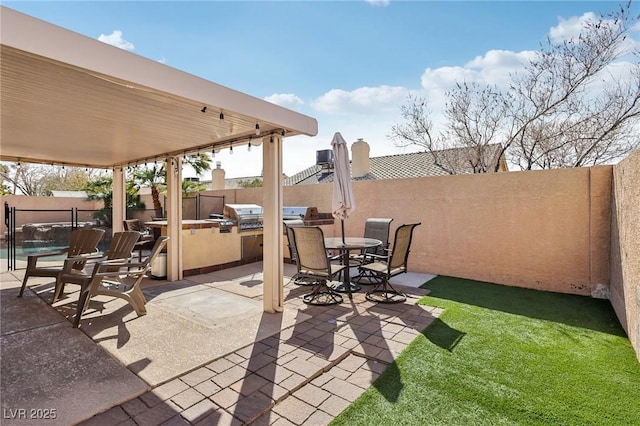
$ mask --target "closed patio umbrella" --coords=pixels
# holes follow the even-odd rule
[[[346,142],[340,133],[336,131],[331,143],[333,151],[334,161],[333,191],[332,206],[332,215],[337,219],[341,219],[341,227],[343,243],[345,238],[344,225],[344,219],[348,218],[349,214],[355,210],[355,199],[353,194],[350,168],[349,155]]]

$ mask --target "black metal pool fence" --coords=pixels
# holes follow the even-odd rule
[[[6,259],[8,270],[15,270],[17,260],[26,261],[27,256],[36,252],[53,250],[68,247],[70,236],[72,230],[85,227],[105,229],[105,236],[99,244],[99,249],[103,251],[109,246],[112,233],[112,209],[98,209],[94,210],[74,208],[62,209],[22,209],[10,206],[6,201],[4,207],[5,232],[0,235],[0,259]],[[195,196],[183,198],[183,219],[194,219],[209,218],[211,214],[223,214],[226,197],[200,194]],[[165,217],[164,211],[158,211],[154,209],[126,209],[126,219],[139,219],[143,222]]]

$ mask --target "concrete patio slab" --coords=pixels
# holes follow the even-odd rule
[[[146,384],[112,358],[80,331],[73,328],[66,322],[0,336],[2,364],[0,369],[3,417],[2,425],[30,425],[34,424],[61,425],[75,424],[144,393],[149,388]],[[50,416],[48,420],[41,418],[46,415]],[[32,315],[39,312],[31,310]]]
[[[398,275],[394,277],[389,280],[390,284],[394,285],[401,285],[407,287],[417,288],[421,286],[430,280],[436,277],[437,275],[425,273],[408,272]]]
[[[258,298],[263,296],[263,273],[258,273],[243,277],[241,277],[232,281],[227,281],[210,284],[216,288],[222,290],[249,298]]]
[[[47,303],[28,288],[24,292],[23,297],[17,297],[20,289],[20,281],[17,286],[5,280],[7,274],[3,274],[0,292],[0,313],[2,320],[0,323],[0,335],[10,334],[45,326],[60,323],[68,323],[52,308]],[[34,312],[39,312],[35,316]]]
[[[143,290],[157,294],[154,298],[148,297],[147,315],[138,318],[125,301],[99,297],[93,299],[81,322],[81,329],[99,345],[151,386],[159,385],[247,345],[270,336],[309,317],[292,311],[276,314],[263,313],[262,303],[218,289],[192,283],[192,287],[171,283],[168,288],[161,286]],[[67,304],[55,305],[58,311],[70,319],[74,313],[76,296]]]
[[[248,264],[213,272],[206,274],[212,281],[230,281],[245,276],[258,273],[262,273],[263,269],[263,265],[261,261]]]

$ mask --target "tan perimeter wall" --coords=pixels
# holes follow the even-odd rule
[[[358,206],[355,215],[347,221],[347,233],[362,235],[364,221],[368,216],[394,217],[393,228],[403,223],[422,222],[416,230],[410,260],[410,268],[419,271],[537,289],[586,295],[597,293],[599,284],[607,288],[609,284],[609,242],[611,166],[603,167],[477,175],[469,175],[372,182],[356,182],[354,188]]]
[[[346,235],[363,236],[365,220],[369,217],[393,217],[392,230],[404,223],[421,222],[422,226],[416,228],[409,265],[412,270],[544,290],[585,295],[606,296],[609,286],[611,230],[611,191],[613,166],[554,170],[353,182],[357,210],[345,221]],[[630,282],[626,274],[638,274],[637,236],[638,188],[631,183],[640,181],[637,174],[638,154],[617,166],[616,191],[618,228],[614,226],[625,253],[636,254],[634,267],[629,259],[617,272],[618,282]],[[316,206],[322,214],[331,212],[332,184],[285,186],[283,205],[288,206]],[[250,203],[263,204],[261,187],[237,190],[207,191],[212,195],[224,195],[226,203]],[[52,197],[5,196],[1,199],[20,209],[51,208]],[[95,204],[76,199],[55,198],[55,208],[96,208]],[[628,303],[631,289],[620,288],[615,289],[615,297]],[[333,227],[323,227],[325,234],[340,235],[340,223],[336,222]]]
[[[609,290],[609,278],[612,166],[599,166],[588,168],[438,177],[398,180],[362,181],[353,183],[357,206],[355,211],[345,222],[346,235],[363,236],[365,220],[369,217],[393,217],[392,230],[403,223],[422,222],[415,232],[409,265],[412,270],[557,292],[606,297]],[[316,206],[322,214],[331,212],[332,184],[290,186],[284,188],[284,206]],[[260,188],[212,192],[216,194],[224,193],[228,202],[262,204]],[[336,221],[332,230],[325,227],[325,234],[340,235],[340,223]]]
[[[640,359],[640,149],[613,168],[613,189],[611,239],[611,302],[636,351],[638,359]]]

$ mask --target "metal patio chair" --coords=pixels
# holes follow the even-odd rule
[[[138,251],[138,260],[141,261],[143,254],[143,250],[151,250],[154,246],[156,238],[153,232],[149,229],[144,226],[140,219],[128,219],[123,221],[124,231],[137,231],[141,233],[140,238],[133,249]]]
[[[402,225],[396,229],[395,236],[390,255],[382,256],[370,254],[371,262],[363,264],[361,268],[370,272],[376,276],[380,280],[379,284],[365,295],[366,299],[373,302],[392,303],[404,302],[406,299],[406,295],[391,286],[389,279],[402,273],[407,273],[407,263],[414,230],[420,223]]]
[[[388,255],[390,227],[393,220],[392,218],[368,218],[365,223],[364,237],[376,239],[382,241],[382,245],[373,248],[363,249],[360,253],[354,254],[349,256],[350,265],[358,266],[359,270],[358,275],[354,276],[352,281],[361,284],[376,284],[380,283],[380,278],[368,270],[359,267],[365,264],[372,261],[372,257],[367,255],[374,254],[380,256]]]
[[[291,228],[295,227],[304,226],[304,221],[300,219],[293,220],[286,220],[284,221],[286,236],[287,234],[287,245],[289,250],[290,256],[290,260],[297,266],[299,266],[298,257],[292,230]],[[299,267],[298,271],[292,278],[294,283],[298,285],[313,285],[316,280],[310,280],[299,276]]]
[[[330,263],[332,259],[327,253],[325,246],[323,233],[321,228],[316,226],[289,227],[292,232],[297,255],[298,275],[299,279],[305,279],[313,282],[313,288],[311,292],[303,296],[303,301],[308,304],[319,305],[327,305],[341,303],[343,299],[341,295],[335,292],[327,283],[331,280],[343,270],[347,266]]]

